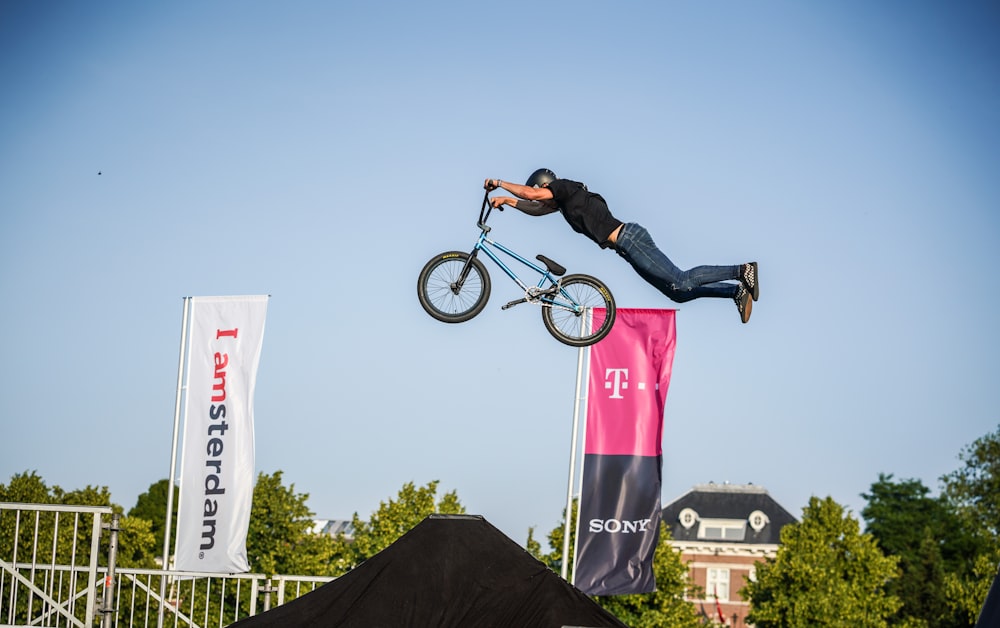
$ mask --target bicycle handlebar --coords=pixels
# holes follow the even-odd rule
[[[490,191],[487,191],[484,196],[483,204],[480,211],[479,224],[481,225],[485,225],[492,210],[493,209],[490,203],[489,195]],[[503,211],[502,205],[501,207],[497,208],[501,211]]]

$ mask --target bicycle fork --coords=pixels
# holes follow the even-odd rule
[[[470,254],[465,263],[456,281],[450,284],[450,289],[454,295],[459,295],[471,269],[473,262],[478,256],[479,249],[475,248]]]

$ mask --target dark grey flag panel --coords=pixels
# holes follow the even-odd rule
[[[573,584],[585,593],[592,595],[614,595],[652,592],[656,589],[652,565],[659,534],[662,456],[639,456],[587,454],[584,461],[583,480],[579,508],[580,520],[576,547],[578,551]]]

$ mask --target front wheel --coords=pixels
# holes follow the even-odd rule
[[[616,306],[612,294],[601,281],[589,275],[577,274],[566,276],[561,282],[560,291],[550,299],[543,299],[542,316],[545,327],[556,339],[565,344],[576,347],[589,346],[603,339],[611,330],[616,316]]]
[[[489,276],[484,265],[476,258],[470,258],[470,254],[462,252],[447,252],[436,256],[426,263],[419,275],[417,290],[420,303],[427,313],[437,320],[448,323],[459,323],[469,320],[481,312],[485,306],[490,295],[491,285]],[[468,273],[460,286],[458,283],[462,273],[468,264]]]

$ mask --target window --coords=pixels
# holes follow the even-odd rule
[[[702,520],[699,527],[698,534],[698,539],[709,540],[732,541],[741,541],[745,539],[746,521],[732,520]]]
[[[749,515],[748,520],[751,527],[755,532],[759,532],[769,523],[769,519],[766,514],[759,510],[755,510]]]
[[[697,512],[690,508],[684,508],[679,514],[679,520],[682,526],[686,529],[688,529],[692,527],[698,518]]]
[[[706,597],[711,600],[718,598],[720,602],[725,602],[729,601],[729,589],[730,573],[728,569],[707,568],[706,591]]]

